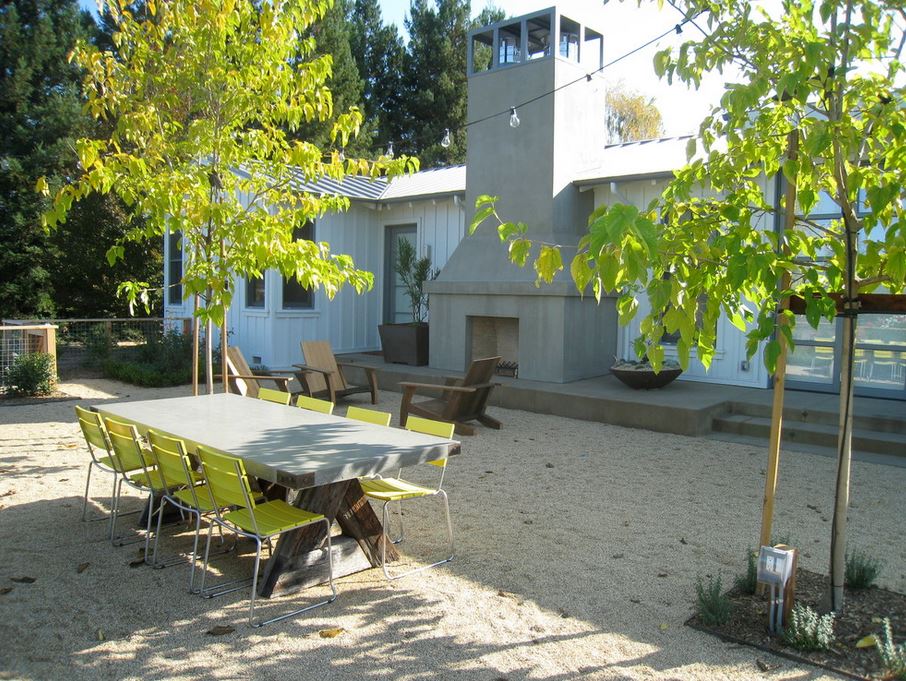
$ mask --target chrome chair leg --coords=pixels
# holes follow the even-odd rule
[[[447,495],[445,491],[440,488],[434,496],[441,496],[443,500],[447,530],[449,549],[449,553],[448,557],[428,565],[422,566],[402,573],[397,575],[391,575],[388,570],[386,556],[386,549],[387,537],[385,536],[382,546],[382,568],[386,579],[392,581],[447,563],[453,560],[455,551],[452,527],[452,523]],[[385,524],[388,520],[387,508],[390,502],[383,503],[382,512],[382,519]]]
[[[326,549],[328,556],[328,580],[332,594],[330,598],[284,614],[259,622],[254,621],[254,604],[257,593],[257,584],[261,547],[260,539],[256,539],[257,543],[257,550],[251,597],[249,622],[252,627],[259,628],[272,623],[284,620],[333,602],[337,599],[337,591],[333,579],[332,545],[330,531],[330,521],[325,518],[327,544]]]

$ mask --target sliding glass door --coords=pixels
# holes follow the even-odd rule
[[[855,390],[858,395],[906,399],[906,315],[892,314],[866,314],[859,316],[854,361]],[[810,327],[803,317],[798,319],[795,332],[796,348],[788,360],[787,385],[791,388],[838,393],[840,384],[840,323],[822,320],[817,330]]]

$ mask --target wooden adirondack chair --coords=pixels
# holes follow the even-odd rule
[[[240,350],[237,346],[227,346],[227,359],[229,384],[229,391],[250,397],[257,398],[259,389],[259,381],[268,381],[273,383],[278,391],[288,392],[288,381],[291,380],[291,376],[254,375]]]
[[[455,423],[455,432],[464,435],[474,435],[476,430],[465,422],[477,420],[489,428],[500,429],[501,423],[485,413],[486,404],[492,389],[498,384],[490,381],[501,358],[497,356],[483,359],[473,360],[464,378],[460,380],[451,378],[445,385],[407,382],[399,383],[403,390],[400,415],[400,426],[405,427],[409,413],[428,418]],[[439,398],[416,402],[412,401],[413,396],[419,391],[432,391],[442,393]]]
[[[335,404],[339,398],[354,394],[371,392],[371,404],[376,404],[378,391],[376,369],[348,362],[338,362],[328,341],[302,341],[301,346],[305,364],[294,364],[299,370],[295,374],[307,395],[311,397],[321,397]],[[368,386],[349,385],[343,373],[342,366],[355,366],[364,370],[369,384]]]

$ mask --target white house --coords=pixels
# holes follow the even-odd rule
[[[639,322],[619,328],[613,299],[580,298],[566,272],[550,286],[535,287],[533,271],[512,265],[491,226],[465,237],[478,194],[498,194],[501,215],[528,223],[531,236],[564,244],[564,260],[584,231],[587,216],[598,204],[622,201],[642,207],[661,192],[674,170],[685,164],[686,138],[669,138],[609,146],[604,143],[604,81],[594,73],[603,63],[603,35],[578,16],[568,17],[551,8],[471,31],[468,42],[469,98],[468,127],[467,165],[426,171],[388,181],[349,178],[342,182],[297,183],[299,191],[343,194],[351,200],[350,210],[316,220],[308,237],[329,242],[333,252],[351,254],[357,266],[375,273],[375,287],[363,295],[345,289],[329,302],[323,293],[307,291],[271,270],[262,280],[236,281],[236,295],[227,321],[232,343],[239,345],[250,362],[283,369],[301,360],[300,340],[328,339],[337,352],[380,350],[379,323],[408,320],[408,307],[392,267],[397,239],[405,237],[442,272],[430,285],[431,333],[430,366],[444,370],[462,370],[471,358],[495,353],[518,364],[520,379],[565,382],[606,374],[614,356],[630,357]],[[906,317],[890,315],[863,324],[857,348],[857,392],[906,399]],[[839,350],[835,325],[823,323],[817,332],[804,324],[797,328],[798,344],[789,364],[788,387],[835,391],[839,380]],[[679,379],[768,388],[771,382],[760,357],[746,358],[744,336],[726,321],[719,322],[716,353],[709,372],[696,363]],[[169,239],[165,249],[165,286],[178,282],[181,271],[180,252]],[[170,287],[166,316],[188,316],[191,312],[178,287]],[[765,195],[776,202],[779,186],[777,178],[763,178]],[[514,128],[510,106],[535,99],[517,110],[518,125]],[[819,207],[815,219],[833,218]]]

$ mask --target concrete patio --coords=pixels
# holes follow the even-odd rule
[[[676,381],[659,390],[632,390],[610,375],[566,383],[550,383],[500,376],[495,379],[501,385],[491,394],[490,405],[668,433],[713,438],[751,444],[767,443],[774,391],[689,381]],[[854,404],[854,455],[861,460],[906,466],[906,403],[897,400],[857,397]],[[838,431],[838,396],[834,394],[787,390],[785,396],[784,423],[784,448],[833,455]],[[379,354],[348,354],[343,359],[377,368],[381,390],[399,390],[398,383],[402,381],[441,383],[460,374],[421,367],[385,363]]]

